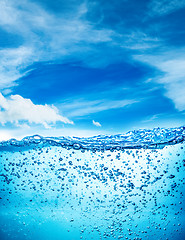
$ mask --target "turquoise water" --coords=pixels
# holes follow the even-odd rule
[[[63,137],[57,138],[44,138],[38,135],[25,138],[20,141],[14,139],[0,143],[0,239],[4,240],[15,239],[19,240],[30,239],[48,240],[111,239],[147,239],[154,240],[158,239],[181,240],[185,239],[185,130],[184,126],[179,128],[167,129],[140,130],[112,136],[98,136],[90,138],[67,138]]]

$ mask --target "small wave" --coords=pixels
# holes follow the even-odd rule
[[[133,149],[137,149],[142,148],[149,149],[162,148],[168,145],[172,145],[180,143],[185,141],[185,127],[182,126],[177,128],[155,128],[151,130],[142,129],[138,130],[130,131],[125,134],[109,135],[100,135],[86,138],[82,137],[43,137],[39,135],[35,135],[26,137],[21,140],[11,139],[7,141],[1,141],[0,144],[1,149],[8,147],[27,147],[35,145],[44,146],[49,146],[47,145],[55,146],[59,146],[65,148],[72,148],[76,150],[86,150],[99,151],[110,150]]]

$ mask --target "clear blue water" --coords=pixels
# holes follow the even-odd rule
[[[45,138],[38,136],[27,137],[20,141],[13,139],[8,141],[0,142],[0,240],[12,240],[37,239],[42,240],[119,239],[147,239],[154,240],[158,239],[181,240],[185,239],[185,126],[180,128],[166,129],[140,130],[112,136],[97,136],[90,138],[61,137],[57,138]]]

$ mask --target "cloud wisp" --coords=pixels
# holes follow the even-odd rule
[[[128,107],[133,104],[140,102],[132,99],[116,100],[108,100],[104,99],[100,100],[90,100],[80,99],[78,100],[73,101],[75,102],[63,103],[62,106],[63,112],[66,112],[66,115],[69,117],[78,117],[87,116],[87,115],[96,113],[108,110],[123,108]]]
[[[170,0],[172,1],[164,0],[152,0],[149,4],[150,14],[151,16],[162,15],[166,15],[178,10],[184,7],[185,7],[185,2],[181,0]]]
[[[46,128],[50,128],[50,124],[53,124],[57,122],[57,121],[60,122],[68,124],[72,124],[74,123],[67,118],[59,114],[58,110],[55,106],[43,105],[35,105],[30,99],[26,99],[22,97],[19,95],[12,95],[8,98],[5,98],[0,92],[0,123],[3,125],[9,122],[15,125],[16,126],[20,126],[23,122],[23,124],[27,123],[32,124],[41,124]]]
[[[101,127],[102,125],[97,121],[92,120],[94,121],[92,121],[93,125],[95,125],[97,127]]]

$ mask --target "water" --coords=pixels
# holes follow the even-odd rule
[[[140,130],[112,136],[98,136],[90,138],[63,138],[44,138],[38,135],[27,137],[20,141],[13,139],[0,143],[0,239],[5,240],[31,240],[36,239],[43,240],[116,239],[148,239],[152,240],[161,239],[185,240],[185,137],[185,126],[180,128],[166,129]]]

